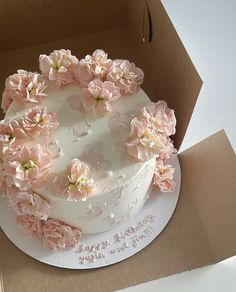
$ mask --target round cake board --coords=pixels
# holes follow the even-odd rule
[[[41,262],[54,266],[71,269],[87,269],[103,267],[122,261],[129,257],[134,255],[143,249],[157,237],[165,227],[169,221],[176,207],[179,196],[181,180],[181,173],[178,156],[176,155],[169,160],[169,163],[175,167],[175,176],[176,186],[174,192],[168,193],[159,193],[154,190],[140,212],[128,221],[120,225],[109,231],[92,235],[83,235],[79,243],[76,248],[65,250],[59,250],[56,252],[51,251],[44,248],[41,241],[36,239],[31,238],[23,233],[21,228],[16,223],[16,216],[12,209],[8,207],[6,199],[0,196],[0,216],[1,228],[9,239],[23,252]]]

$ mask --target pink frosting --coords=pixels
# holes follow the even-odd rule
[[[160,151],[159,156],[160,159],[165,160],[169,159],[174,153],[177,153],[177,151],[174,146],[173,143],[173,141],[168,137],[162,137],[163,144],[166,146]]]
[[[6,112],[12,102],[12,97],[11,99],[9,90],[7,90],[5,89],[2,95],[1,107],[4,113],[5,112]]]
[[[159,159],[157,159],[156,168],[153,178],[153,185],[156,190],[160,192],[173,192],[174,190],[175,185],[174,178],[174,168],[170,165],[165,165],[163,164],[163,160]]]
[[[24,130],[21,126],[19,122],[17,120],[7,121],[2,120],[1,122],[0,120],[0,146],[3,153],[4,153],[8,150],[17,147],[22,140],[24,140],[27,136]]]
[[[11,101],[16,100],[22,103],[27,106],[29,105],[36,104],[40,103],[43,97],[48,96],[45,92],[46,87],[44,82],[40,74],[36,73],[28,72],[24,70],[18,70],[17,73],[12,75],[7,78],[5,85],[5,89],[2,98],[2,102],[1,106],[5,113],[10,105]]]
[[[93,179],[90,178],[89,171],[90,170],[89,165],[85,163],[76,158],[70,162],[70,163],[66,171],[59,176],[53,177],[52,182],[53,187],[56,192],[62,194],[69,200],[73,200],[86,199],[87,196],[89,196],[93,188],[93,183],[94,185]]]
[[[52,250],[57,251],[58,248],[62,248],[75,247],[79,241],[81,236],[81,230],[78,228],[69,225],[56,219],[49,218],[46,220],[41,220],[35,216],[29,215],[22,215],[17,217],[18,222],[23,229],[24,233],[33,237],[39,238],[43,240],[43,243],[45,247]]]
[[[14,185],[23,191],[31,189],[33,185],[37,182],[38,183],[48,174],[51,166],[51,157],[49,153],[45,148],[38,144],[37,144],[31,148],[25,145],[18,149],[11,155],[3,158],[5,165],[5,169],[6,182],[8,186]]]
[[[143,120],[149,124],[159,133],[165,136],[170,136],[175,134],[176,120],[175,116],[174,111],[173,109],[169,109],[166,102],[162,100],[155,103],[150,103],[146,106],[141,109],[141,112],[139,118]]]
[[[162,140],[161,136],[157,135],[153,129],[149,127],[149,124],[137,118],[133,118],[130,125],[131,130],[130,133],[129,138],[126,143],[128,150],[129,155],[130,155],[142,161],[148,160],[155,156],[157,156],[160,152],[165,146],[162,141]]]
[[[42,229],[41,229],[44,246],[55,251],[59,248],[70,248],[75,247],[78,242],[80,239],[81,235],[81,231],[79,228],[73,227],[62,222],[56,219],[51,219],[51,218],[46,221],[42,223]]]
[[[23,191],[18,191],[14,193],[16,194],[11,193],[9,200],[10,205],[17,214],[18,215],[32,215],[42,220],[47,220],[49,213],[50,206],[48,202],[36,193]]]
[[[141,108],[139,115],[131,121],[131,126],[130,124],[131,131],[128,140],[126,144],[128,148],[128,153],[132,156],[137,158],[140,160],[148,160],[154,156],[158,157],[163,160],[169,159],[176,150],[174,147],[173,142],[168,136],[175,134],[176,119],[175,117],[174,110],[168,108],[166,101],[159,101],[156,103],[148,103],[145,107]]]
[[[106,111],[111,111],[113,110],[111,104],[113,102],[117,100],[120,96],[120,92],[118,87],[113,83],[109,81],[102,82],[101,80],[97,79],[95,79],[88,84],[88,88],[83,88],[81,98],[81,102],[83,107],[85,111],[93,111],[94,114],[99,113]]]
[[[34,238],[40,238],[42,237],[41,226],[42,221],[37,217],[30,215],[24,215],[20,216],[17,216],[17,221],[18,223],[22,228],[25,234],[30,236]]]
[[[112,62],[108,57],[107,52],[106,54],[103,50],[97,49],[92,55],[88,55],[83,59],[81,59],[75,71],[76,79],[83,85],[87,86],[89,82],[93,80],[99,78],[97,79],[105,80],[109,69],[112,63]]]
[[[40,135],[43,133],[49,133],[49,131],[55,129],[59,124],[57,120],[56,119],[56,113],[54,112],[48,112],[46,107],[39,106],[31,109],[27,112],[21,120],[21,122],[22,126],[26,133],[31,134],[29,135],[35,134]]]
[[[76,57],[72,55],[70,50],[60,49],[62,50],[54,50],[49,56],[45,55],[40,55],[39,60],[39,66],[43,76],[47,77],[50,81],[56,82],[57,86],[62,86],[66,84],[68,84],[74,81],[75,79],[74,75],[74,71],[79,61]]]
[[[144,75],[143,71],[140,68],[136,67],[134,63],[131,63],[127,60],[118,60],[120,59],[112,61],[112,66],[111,66],[107,75],[107,80],[114,82],[120,89],[121,91],[121,95],[135,94],[138,90],[143,81]]]

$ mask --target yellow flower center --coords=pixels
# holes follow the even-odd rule
[[[105,99],[103,97],[97,96],[93,98],[97,101],[95,102],[100,102],[98,101]]]
[[[59,70],[61,66],[60,62],[55,63],[53,64],[53,68],[57,71]]]
[[[141,144],[142,144],[146,147],[151,148],[155,145],[158,139],[156,135],[149,131],[145,131],[141,137],[141,142],[140,140]]]
[[[8,141],[10,141],[14,139],[15,138],[13,134],[11,133],[8,134],[9,138],[8,136]]]
[[[69,187],[76,187],[82,185],[80,184],[85,184],[88,180],[87,178],[83,177],[78,178],[76,181],[72,181],[69,175],[68,177],[69,183]]]
[[[33,161],[29,159],[30,160],[25,161],[24,160],[21,164],[25,171],[28,170],[30,170],[34,168],[35,166],[36,168],[36,165]]]
[[[37,91],[35,87],[32,87],[29,91],[30,94],[34,96],[37,95]]]
[[[40,124],[44,122],[44,120],[42,116],[35,116],[33,119],[36,124]]]

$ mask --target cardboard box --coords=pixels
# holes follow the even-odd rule
[[[179,149],[187,128],[202,82],[162,5],[159,0],[104,0],[94,1],[90,0],[52,1],[42,0],[37,2],[32,0],[22,1],[11,0],[0,2],[0,24],[3,32],[0,37],[0,91],[3,91],[5,78],[20,68],[33,71],[38,70],[38,55],[44,53],[49,54],[53,49],[67,48],[80,58],[98,48],[102,48],[109,53],[111,58],[127,58],[133,61],[145,71],[145,81],[142,87],[154,102],[159,99],[166,99],[170,107],[174,108],[177,116],[177,133],[174,138],[175,146]],[[68,270],[45,265],[29,257],[15,247],[6,237],[1,230],[0,235],[0,262],[1,266],[0,281],[5,292],[58,291],[112,291],[220,261],[236,253],[236,183],[235,176],[236,170],[235,155],[223,131],[222,131],[179,154],[182,174],[182,181],[180,197],[175,213],[163,232],[146,248],[134,256],[120,263],[107,267],[94,270]]]

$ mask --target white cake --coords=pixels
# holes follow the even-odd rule
[[[18,222],[23,229],[24,233],[42,240],[45,246],[55,251],[59,248],[74,247],[82,235],[103,232],[125,222],[140,210],[149,196],[153,185],[160,192],[172,191],[174,187],[173,175],[174,169],[169,165],[165,165],[164,161],[170,157],[174,150],[173,142],[169,137],[175,133],[176,120],[173,110],[169,109],[165,101],[152,102],[140,87],[144,77],[143,71],[127,60],[111,60],[103,50],[97,50],[79,61],[69,50],[54,50],[50,55],[40,55],[38,63],[42,74],[20,70],[7,78],[1,106],[6,113],[5,118],[0,123],[0,186],[10,206],[16,213]]]
[[[64,88],[47,90],[48,98],[41,104],[47,108],[49,112],[56,112],[56,116],[59,123],[58,128],[52,132],[53,140],[57,141],[61,151],[61,155],[53,160],[53,167],[51,171],[54,173],[58,173],[64,170],[66,166],[75,157],[79,158],[89,164],[91,169],[91,175],[95,181],[95,185],[93,190],[89,197],[84,200],[69,200],[53,192],[49,185],[42,186],[33,190],[50,202],[51,207],[49,217],[56,218],[69,224],[80,228],[84,234],[89,233],[95,233],[107,230],[128,219],[136,214],[142,207],[145,201],[148,197],[149,190],[155,168],[155,158],[145,162],[139,162],[128,155],[125,145],[125,139],[128,137],[130,129],[129,127],[130,121],[138,112],[143,105],[150,101],[144,91],[140,89],[137,94],[128,96],[118,100],[115,104],[116,111],[103,115],[95,116],[91,113],[82,113],[73,107],[73,103],[78,99],[81,89],[81,85],[68,85]],[[17,103],[13,101],[6,114],[6,119],[16,119],[29,109],[21,106]],[[97,156],[97,161],[92,160],[92,154]],[[105,162],[99,160],[100,155]],[[119,116],[122,124],[119,126]],[[116,125],[117,123],[117,129],[112,128]],[[114,121],[114,126],[112,127],[112,121]]]

